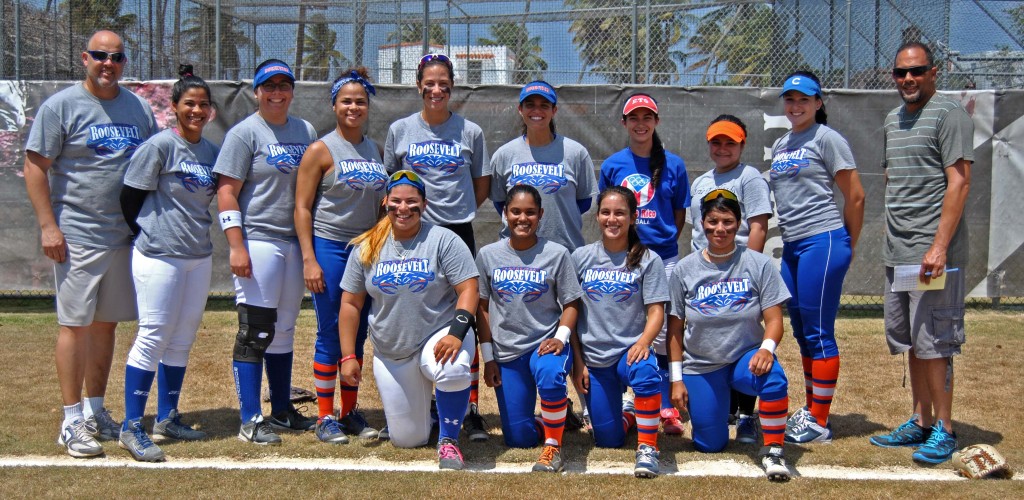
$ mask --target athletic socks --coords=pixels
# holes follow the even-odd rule
[[[338,376],[339,364],[325,364],[314,361],[313,366],[314,381],[316,392],[318,407],[318,417],[328,416],[333,414],[334,408],[335,382]]]
[[[543,422],[545,443],[560,447],[562,440],[567,412],[568,404],[568,398],[563,396],[560,400],[552,401],[541,399],[541,414]]]
[[[64,411],[64,420],[62,424],[62,428],[68,425],[77,418],[81,418],[84,419],[83,412],[83,404],[80,402],[73,405],[65,406],[63,407]]]
[[[104,396],[99,396],[97,397],[87,397],[83,399],[83,415],[86,419],[101,411],[104,407]]]
[[[479,400],[479,378],[480,374],[479,355],[479,349],[475,349],[474,356],[471,366],[471,375],[470,398],[469,400],[471,404],[478,404]]]
[[[293,357],[293,352],[274,354],[266,353],[264,357],[271,402],[271,409],[272,413],[277,413],[288,409],[290,405],[291,377]]]
[[[666,355],[655,353],[659,375],[661,375],[662,379],[659,386],[661,397],[661,409],[675,408],[671,401],[671,384],[668,370],[669,364],[668,356]]]
[[[172,410],[177,410],[186,370],[185,366],[171,366],[160,363],[158,367],[157,377],[158,381],[158,400],[156,420],[158,422],[167,418]]]
[[[638,435],[638,445],[647,444],[657,449],[657,437],[660,423],[661,395],[655,395],[646,396],[637,396],[634,401],[636,415],[635,416]]]
[[[457,441],[462,427],[464,417],[468,411],[470,387],[463,390],[451,392],[435,390],[435,397],[437,406],[439,426],[439,441],[444,438],[450,438]]]
[[[813,360],[812,365],[811,390],[812,394],[809,406],[810,412],[820,426],[825,427],[828,422],[831,406],[840,368],[840,359],[838,355],[829,358]]]
[[[764,446],[782,446],[784,441],[784,437],[786,426],[789,402],[787,395],[782,398],[770,401],[766,401],[762,398],[759,402],[759,420],[761,424]]]
[[[152,371],[147,371],[128,364],[125,370],[125,388],[124,392],[125,400],[125,418],[122,426],[122,430],[126,430],[130,421],[142,418],[144,414],[147,401],[152,384],[157,372]]]
[[[242,422],[249,422],[253,417],[262,413],[260,399],[260,388],[262,380],[262,363],[242,362],[237,360],[233,362],[233,371],[236,389],[240,404],[240,414]]]
[[[359,385],[350,385],[342,380],[339,381],[340,397],[340,410],[339,417],[345,417],[356,405],[358,397]],[[357,360],[361,371],[363,366],[363,358],[357,358]]]
[[[813,387],[812,383],[813,375],[813,358],[809,357],[801,357],[804,378],[806,399],[805,406],[809,408],[813,407]]]

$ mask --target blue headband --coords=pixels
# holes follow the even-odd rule
[[[373,85],[355,71],[352,71],[349,76],[340,79],[333,84],[331,90],[331,101],[332,105],[335,103],[337,94],[344,85],[354,82],[361,84],[369,95],[375,95],[375,89]]]

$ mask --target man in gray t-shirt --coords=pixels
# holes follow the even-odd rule
[[[115,439],[121,429],[102,405],[113,353],[116,322],[136,319],[134,289],[130,268],[130,230],[120,210],[119,199],[123,176],[135,149],[158,129],[149,104],[118,84],[126,61],[122,39],[115,33],[101,30],[93,35],[81,55],[86,74],[85,80],[52,96],[41,105],[27,139],[24,175],[27,192],[41,229],[41,243],[44,254],[55,262],[58,333],[56,353],[57,374],[64,406],[64,420],[59,441],[73,457],[98,456],[104,451],[94,438]],[[82,387],[87,391],[83,409]]]
[[[974,125],[970,117],[958,102],[936,93],[937,68],[929,48],[921,43],[906,43],[897,51],[892,74],[904,104],[890,112],[885,121],[884,167],[886,174],[885,216],[886,222],[884,257],[887,277],[884,302],[886,337],[892,354],[908,352],[914,415],[890,434],[871,437],[871,443],[882,447],[919,446],[913,455],[915,461],[935,464],[947,461],[958,445],[951,424],[953,376],[952,356],[960,353],[960,346],[964,341],[964,275],[967,263],[967,232],[964,209],[968,193],[973,150]],[[944,290],[893,292],[892,285],[896,265],[919,266],[920,281],[926,282],[947,274]]]

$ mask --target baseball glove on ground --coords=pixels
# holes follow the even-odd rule
[[[966,447],[954,453],[952,460],[954,468],[959,475],[972,479],[989,478],[1012,478],[1013,472],[1005,459],[993,446],[985,444],[979,444]]]
[[[306,389],[300,387],[292,386],[290,390],[290,400],[293,404],[295,403],[316,401],[316,395],[312,392]],[[270,397],[269,388],[265,388],[263,392],[263,402],[270,402]]]

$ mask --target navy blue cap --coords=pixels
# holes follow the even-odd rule
[[[287,63],[277,60],[272,60],[262,67],[258,69],[254,77],[253,84],[254,89],[258,87],[267,81],[272,77],[276,75],[286,75],[294,84],[295,76]]]
[[[528,83],[522,88],[519,99],[520,104],[528,97],[532,95],[540,95],[553,104],[557,104],[557,96],[555,91],[551,85],[546,82],[538,80]]]

